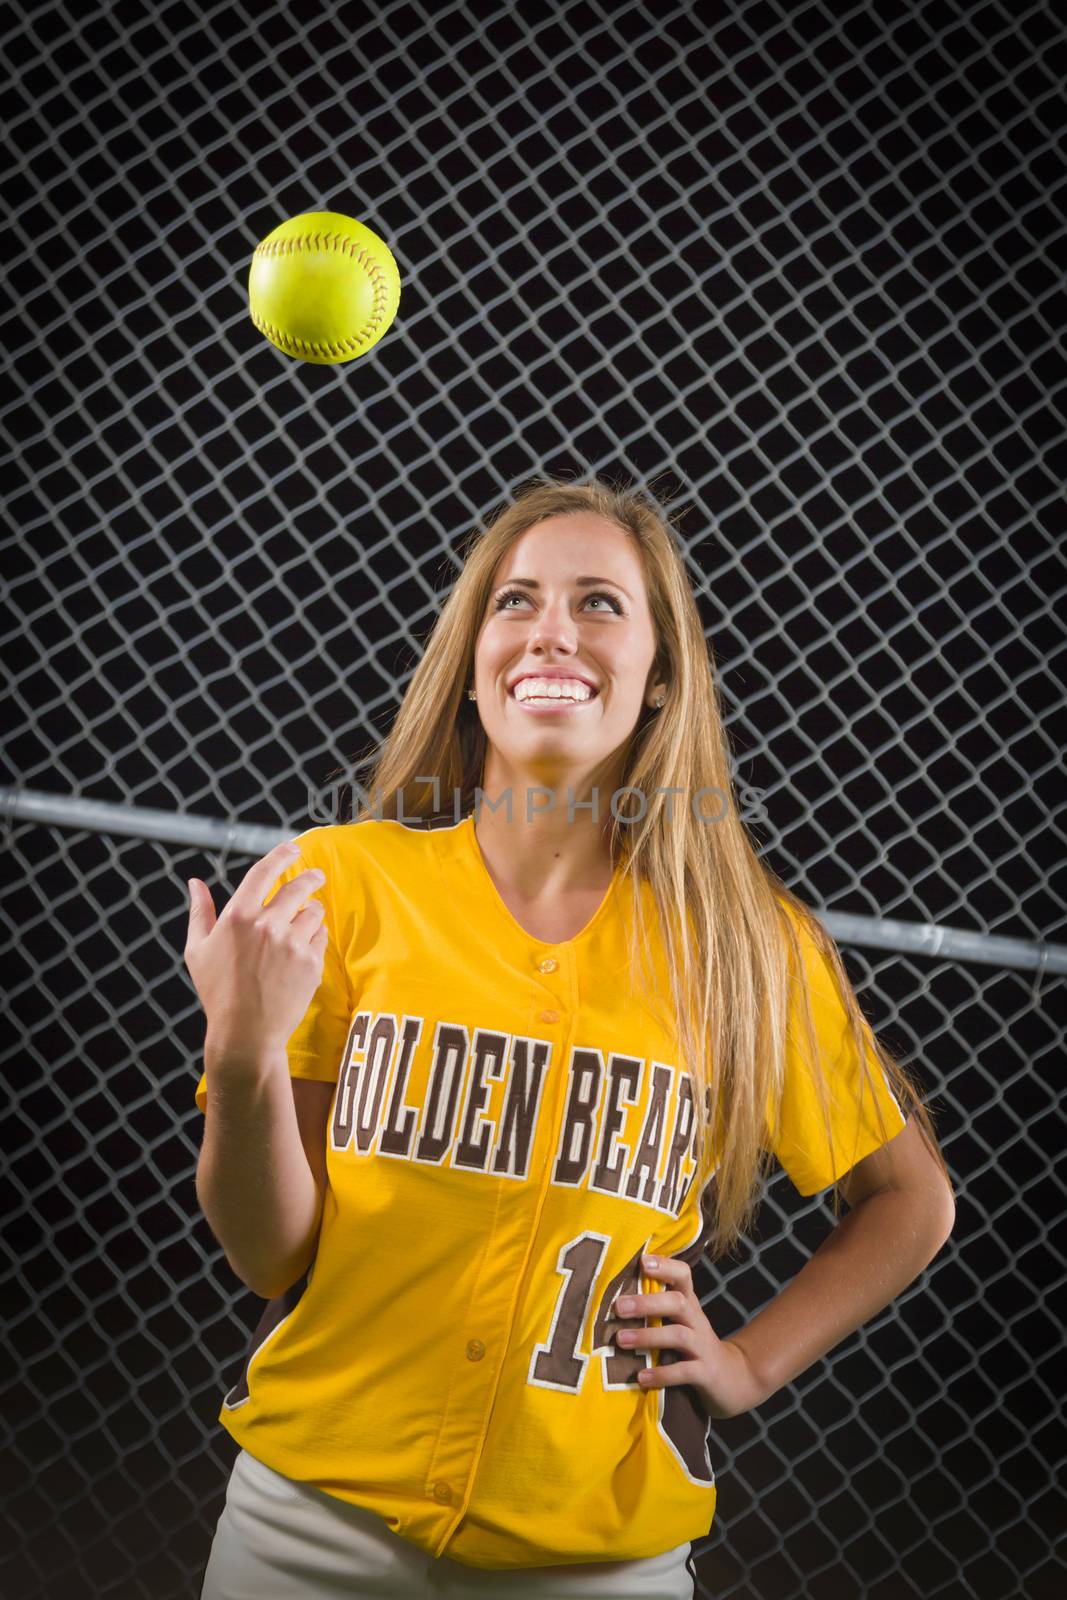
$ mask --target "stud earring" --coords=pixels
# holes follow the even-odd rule
[[[661,693],[654,702],[654,709],[660,709],[664,705],[666,697],[665,693]]]
[[[467,695],[469,700],[474,701],[476,700],[476,693],[474,689],[467,689]]]

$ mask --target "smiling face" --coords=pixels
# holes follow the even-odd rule
[[[543,785],[557,790],[557,807],[565,804],[568,784],[578,794],[591,782],[600,786],[600,818],[607,810],[614,778],[623,768],[627,746],[645,705],[651,704],[664,685],[650,679],[655,652],[655,635],[640,552],[633,538],[617,525],[591,512],[554,516],[530,527],[506,552],[496,571],[475,650],[474,677],[477,708],[488,739],[483,786],[490,797],[510,786],[524,817],[526,786]],[[580,680],[589,687],[588,699],[555,698],[547,705],[515,697],[517,682],[542,677],[557,679],[564,694]],[[521,694],[546,688],[531,680]]]

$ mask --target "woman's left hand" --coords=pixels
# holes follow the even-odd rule
[[[643,1390],[687,1384],[695,1390],[709,1417],[719,1420],[734,1417],[758,1405],[764,1399],[740,1345],[718,1339],[694,1292],[690,1267],[686,1262],[670,1257],[642,1257],[642,1267],[649,1276],[667,1285],[663,1291],[622,1297],[615,1302],[616,1313],[627,1318],[657,1316],[667,1319],[662,1326],[619,1329],[614,1340],[621,1350],[668,1349],[682,1353],[679,1359],[651,1366],[639,1372],[637,1381]]]

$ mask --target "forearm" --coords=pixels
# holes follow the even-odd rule
[[[929,1193],[888,1188],[870,1196],[846,1214],[791,1281],[737,1333],[723,1342],[740,1347],[752,1375],[753,1395],[748,1408],[758,1406],[888,1305],[934,1258],[948,1237],[952,1226],[941,1210],[931,1208]]]
[[[196,1174],[196,1190],[200,1206],[233,1271],[252,1292],[268,1300],[297,1280],[314,1256],[321,1216],[321,1198],[301,1141],[285,1051],[231,1074],[214,1069],[205,1051],[207,1105],[203,1143]]]

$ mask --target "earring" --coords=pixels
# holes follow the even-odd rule
[[[472,701],[476,700],[476,693],[474,689],[467,689],[467,695],[468,699]]]
[[[661,693],[654,702],[654,708],[658,710],[664,705],[666,697],[665,693]]]

